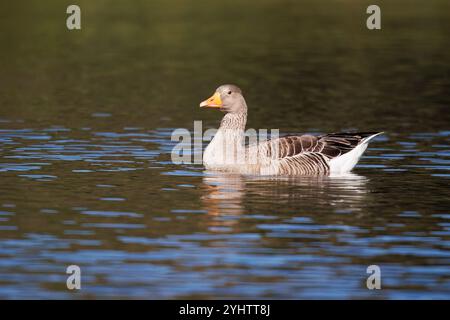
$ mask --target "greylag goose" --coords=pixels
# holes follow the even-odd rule
[[[351,171],[367,148],[369,141],[383,132],[332,133],[319,136],[305,135],[292,135],[263,141],[258,143],[245,146],[245,129],[247,118],[247,106],[241,90],[235,85],[227,84],[219,87],[211,97],[200,103],[200,107],[206,107],[219,109],[225,113],[217,132],[205,150],[203,156],[203,163],[206,169],[233,172],[245,174],[274,175],[305,175],[328,174],[342,174]]]

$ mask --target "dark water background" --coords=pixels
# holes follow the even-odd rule
[[[65,26],[67,1],[1,2],[0,7],[0,298],[441,298],[450,298],[450,201],[449,197],[450,159],[450,5],[448,1],[379,1],[382,11],[382,31],[368,31],[365,26],[367,1],[95,1],[78,1],[82,11],[82,31],[68,31]],[[209,96],[218,85],[231,82],[242,86],[250,108],[249,126],[256,128],[279,128],[282,133],[317,133],[347,130],[381,130],[387,133],[373,142],[353,174],[342,178],[321,177],[267,178],[205,173],[201,165],[173,165],[170,160],[172,129],[193,127],[193,120],[203,120],[204,129],[216,127],[222,114],[197,108],[200,101]],[[72,263],[82,268],[82,289],[77,292],[67,291],[65,268]],[[382,290],[366,290],[366,266],[378,264],[382,271]]]

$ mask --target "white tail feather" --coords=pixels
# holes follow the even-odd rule
[[[329,164],[330,168],[330,173],[337,174],[347,173],[351,171],[358,162],[361,157],[366,149],[370,140],[384,132],[380,132],[365,138],[352,150],[342,155],[330,160]]]

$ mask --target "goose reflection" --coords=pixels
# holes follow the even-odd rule
[[[354,173],[336,176],[304,176],[298,177],[266,176],[246,176],[235,174],[206,171],[203,180],[204,187],[206,191],[202,198],[203,205],[210,215],[238,215],[246,213],[250,210],[255,211],[261,210],[275,214],[279,211],[307,210],[313,213],[315,209],[331,208],[336,211],[359,211],[369,193],[367,189],[368,178]]]

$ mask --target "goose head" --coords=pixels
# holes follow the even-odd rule
[[[200,107],[215,108],[227,113],[238,114],[247,113],[247,106],[244,97],[243,97],[241,89],[235,85],[229,84],[225,84],[218,87],[213,95],[209,98],[200,103]]]

